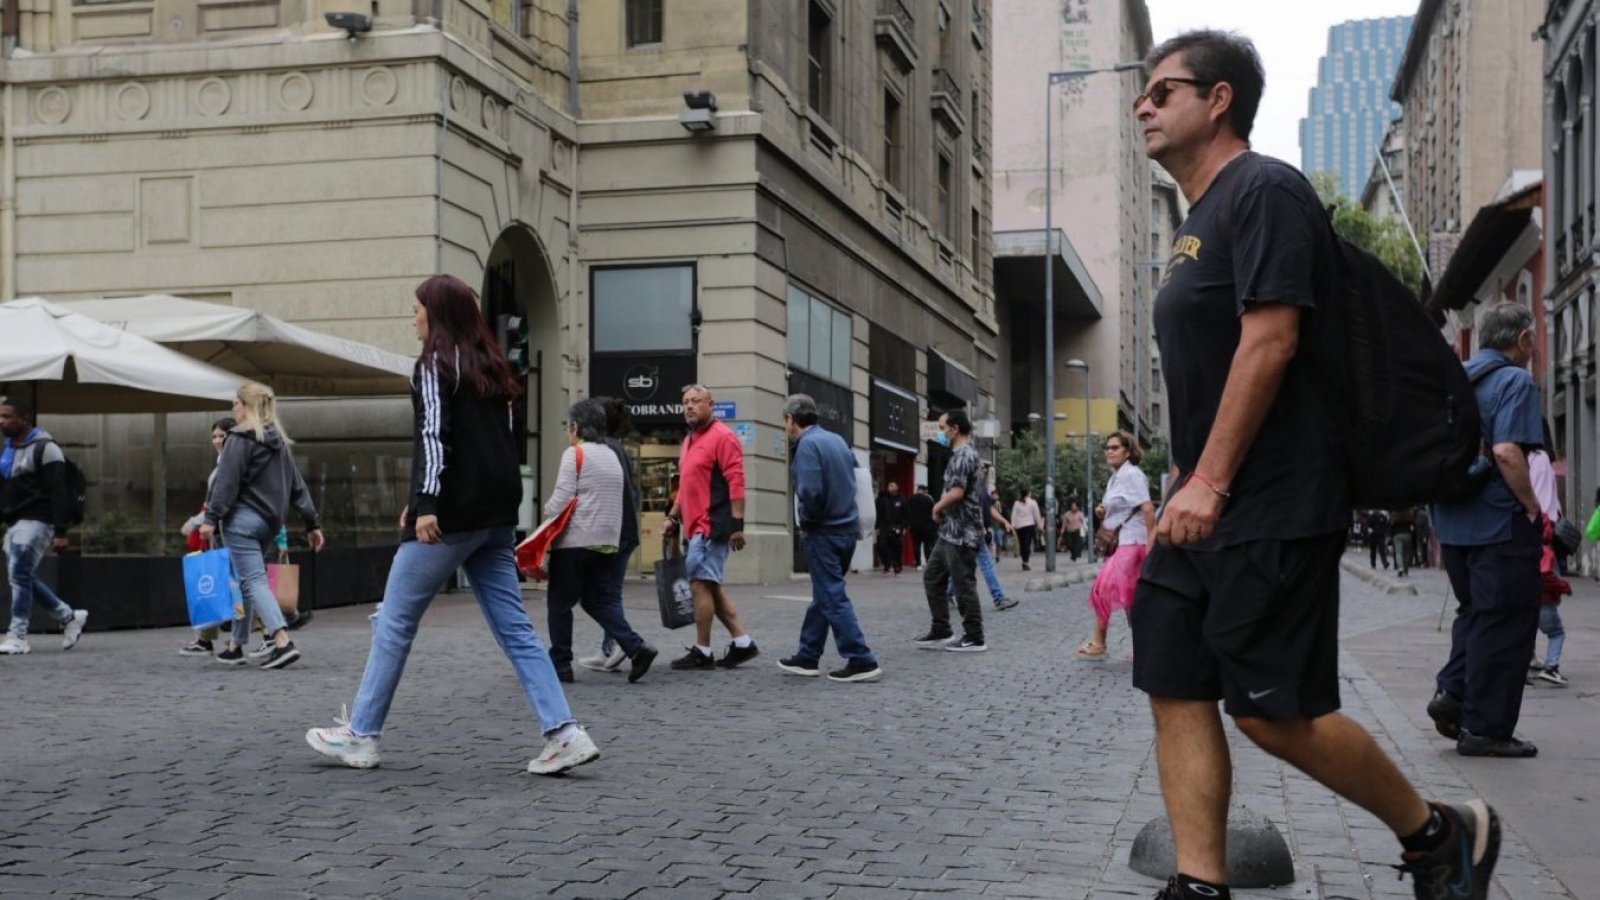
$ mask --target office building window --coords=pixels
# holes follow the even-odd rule
[[[694,301],[694,266],[685,264],[668,266],[597,268],[592,270],[593,348],[595,352],[684,351],[694,350],[692,320]]]
[[[663,21],[663,0],[626,0],[625,14],[627,46],[632,47],[656,45],[661,44]]]
[[[808,42],[807,52],[808,62],[807,98],[809,106],[827,121],[831,122],[832,58],[832,18],[824,7],[814,0],[809,5]]]
[[[971,211],[970,228],[970,261],[975,269],[981,265],[981,255],[982,238],[981,217],[979,209],[973,207]]]
[[[938,155],[937,184],[937,201],[938,207],[936,211],[939,233],[947,239],[951,239],[953,230],[952,165],[950,158],[941,151]]]
[[[795,286],[791,286],[788,295],[788,351],[790,368],[799,368],[846,386],[850,384],[851,362],[851,315]]]
[[[903,125],[900,100],[894,92],[886,89],[883,95],[883,176],[888,183],[903,194],[905,190],[903,156],[904,152]]]

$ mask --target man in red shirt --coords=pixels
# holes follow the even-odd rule
[[[666,519],[670,535],[680,529],[688,543],[685,562],[693,596],[697,644],[670,666],[676,670],[708,669],[716,666],[732,668],[758,656],[759,650],[741,626],[736,610],[722,587],[728,551],[745,548],[744,517],[745,486],[741,443],[729,428],[713,416],[712,394],[703,384],[685,386],[682,399],[685,419],[690,431],[682,445],[679,462],[679,493]],[[721,660],[715,660],[710,645],[712,615],[721,620],[733,639]]]

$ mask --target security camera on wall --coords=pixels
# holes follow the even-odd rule
[[[326,22],[331,27],[344,30],[350,39],[355,39],[359,34],[370,32],[372,27],[372,18],[366,14],[354,12],[327,12],[324,17]]]

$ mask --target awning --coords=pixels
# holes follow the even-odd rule
[[[997,231],[994,235],[994,265],[997,299],[1042,318],[1045,281],[1046,232],[1042,229],[1012,231]],[[1057,228],[1054,252],[1051,260],[1055,316],[1064,319],[1099,319],[1102,315],[1102,296],[1064,232]]]
[[[930,406],[934,409],[974,408],[977,400],[977,378],[971,371],[930,346],[927,351],[927,383]]]
[[[1436,313],[1451,309],[1461,309],[1472,302],[1479,289],[1529,224],[1534,209],[1539,206],[1542,196],[1542,182],[1534,182],[1502,200],[1481,207],[1465,232],[1427,300],[1428,311]]]

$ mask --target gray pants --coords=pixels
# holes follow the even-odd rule
[[[979,644],[984,641],[982,610],[977,593],[976,576],[977,548],[961,546],[940,538],[930,555],[923,574],[925,592],[932,620],[932,632],[936,634],[951,633],[947,588],[953,583],[956,602],[962,618],[964,637]]]

